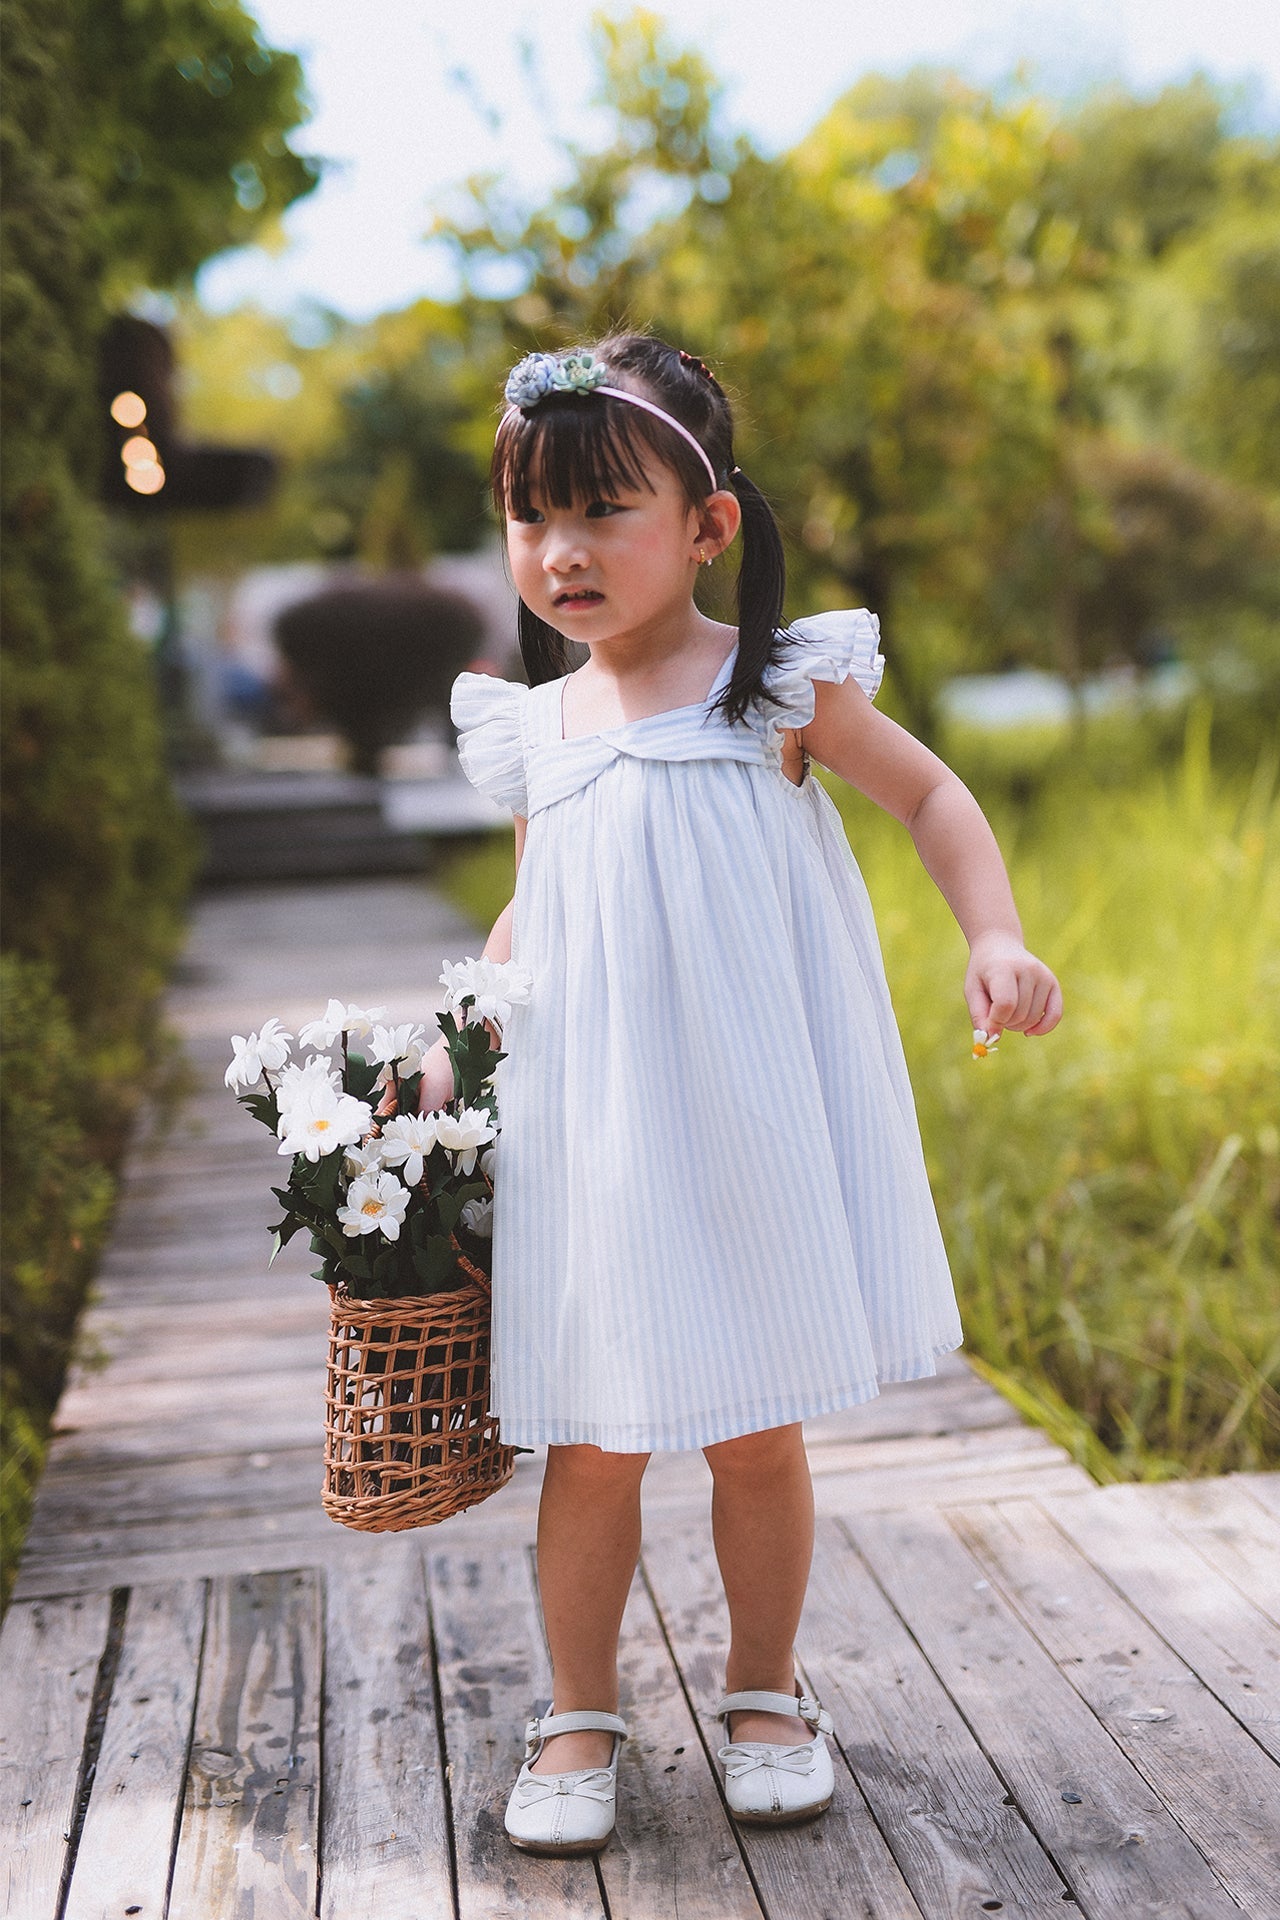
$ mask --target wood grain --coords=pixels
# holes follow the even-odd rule
[[[534,1711],[544,1711],[550,1698],[550,1676],[529,1554],[522,1548],[479,1553],[430,1548],[427,1555],[454,1832],[459,1920],[605,1920],[605,1908],[595,1865],[589,1858],[540,1857],[514,1849],[505,1832],[502,1816],[523,1757],[525,1723]]]
[[[939,1513],[858,1515],[840,1522],[912,1632],[1084,1912],[1135,1915],[1150,1920],[1238,1920],[1239,1909],[1141,1773],[1119,1748]]]
[[[130,1594],[119,1658],[65,1912],[65,1920],[115,1920],[125,1913],[156,1920],[164,1913],[191,1736],[206,1605],[206,1583],[200,1580],[137,1588]]]
[[[1185,1662],[1079,1553],[1035,1503],[1020,1502],[950,1513],[949,1518],[1064,1675],[1157,1794],[1243,1909],[1261,1919],[1280,1885],[1280,1771]],[[1148,1529],[1162,1528],[1160,1517],[1148,1511],[1141,1518]],[[1230,1822],[1221,1819],[1224,1805],[1232,1807]]]
[[[215,1580],[211,1583],[208,1627],[168,1920],[311,1920],[317,1892],[321,1638],[320,1585],[315,1573],[303,1570]]]
[[[789,1828],[736,1827],[739,1843],[771,1920],[842,1920],[847,1914],[869,1920],[920,1920],[920,1910],[859,1790],[833,1746],[837,1767],[836,1794],[822,1818]],[[729,1641],[727,1609],[711,1543],[704,1534],[672,1530],[644,1543],[642,1565],[692,1704],[709,1766],[721,1777],[717,1749],[725,1744],[724,1728],[711,1715],[724,1686],[724,1663]]]
[[[322,1903],[323,1920],[452,1920],[453,1904],[444,1759],[438,1742],[430,1624],[421,1551],[416,1542],[398,1535],[378,1565],[337,1567],[326,1574]]]
[[[910,1627],[894,1610],[834,1520],[817,1522],[814,1561],[796,1646],[806,1676],[832,1715],[845,1759],[923,1913],[933,1916],[998,1911],[1009,1920],[1061,1916],[1064,1886],[993,1766],[918,1646]]]
[[[11,1604],[0,1643],[0,1672],[5,1710],[0,1736],[0,1875],[6,1920],[53,1920],[70,1839],[90,1710],[110,1622],[110,1594],[101,1593],[83,1598]]]

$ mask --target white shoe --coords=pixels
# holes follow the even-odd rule
[[[507,1804],[504,1825],[512,1845],[530,1852],[553,1855],[595,1852],[605,1845],[614,1827],[617,1765],[622,1740],[627,1737],[627,1727],[619,1715],[601,1710],[583,1709],[532,1717],[527,1723],[525,1758]],[[615,1736],[609,1766],[563,1772],[535,1774],[529,1770],[547,1738],[560,1733],[588,1729],[611,1731]]]
[[[725,1793],[730,1813],[746,1824],[773,1825],[789,1824],[816,1816],[829,1806],[834,1793],[834,1771],[825,1735],[834,1731],[831,1716],[813,1697],[803,1693],[797,1682],[795,1698],[780,1692],[749,1690],[724,1694],[717,1705],[713,1718],[727,1722],[729,1712],[752,1710],[799,1716],[816,1729],[812,1740],[798,1744],[732,1741],[717,1751],[725,1770]]]

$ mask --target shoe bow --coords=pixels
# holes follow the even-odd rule
[[[615,1788],[614,1773],[609,1769],[590,1769],[543,1776],[528,1774],[516,1783],[516,1797],[520,1806],[531,1805],[549,1798],[560,1796],[581,1796],[607,1804],[613,1797]]]
[[[770,1767],[800,1775],[812,1773],[818,1742],[816,1738],[811,1741],[792,1746],[778,1744],[746,1742],[729,1744],[719,1750],[719,1757],[724,1762],[726,1774],[736,1777],[762,1767]]]

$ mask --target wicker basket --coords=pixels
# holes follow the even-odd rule
[[[363,1531],[386,1532],[436,1524],[484,1500],[511,1477],[516,1452],[498,1441],[497,1419],[489,1412],[490,1291],[487,1277],[459,1251],[458,1263],[469,1279],[463,1288],[432,1296],[364,1301],[333,1288],[326,1403],[324,1511],[336,1522]]]

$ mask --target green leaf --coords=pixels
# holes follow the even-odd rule
[[[425,1246],[413,1250],[413,1270],[426,1286],[428,1291],[442,1291],[455,1280],[457,1272],[456,1255],[449,1239],[437,1235],[429,1238]]]
[[[275,1133],[280,1116],[275,1091],[268,1093],[248,1093],[238,1096],[239,1103],[246,1107],[255,1119]]]
[[[381,1069],[380,1065],[367,1061],[361,1054],[349,1053],[347,1065],[347,1090],[359,1100],[370,1100]]]

